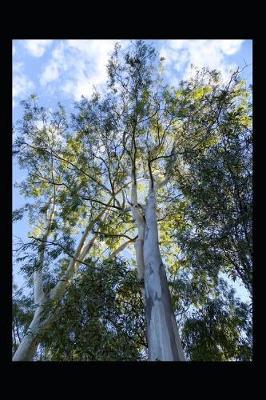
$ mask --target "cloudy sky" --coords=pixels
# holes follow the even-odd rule
[[[81,95],[88,96],[92,93],[93,86],[100,88],[106,80],[106,66],[108,58],[113,49],[116,40],[13,40],[13,121],[15,122],[21,115],[20,101],[33,93],[38,95],[41,106],[54,107],[59,100],[66,108],[70,107],[74,100],[79,100]],[[192,73],[191,64],[199,68],[206,66],[221,71],[225,80],[231,70],[248,64],[243,73],[243,77],[251,84],[252,74],[252,40],[206,40],[147,40],[154,45],[164,59],[167,78],[171,84],[177,85],[179,80],[189,78]],[[22,220],[15,224],[13,230],[14,235],[26,237],[28,227],[26,221]],[[14,187],[13,192],[13,209],[20,207],[25,203]],[[24,173],[19,169],[15,162],[13,168],[13,183],[22,179]],[[121,40],[121,45],[125,47],[130,43],[126,40]]]
[[[116,41],[112,40],[13,40],[13,93],[15,112],[20,100],[29,94],[36,93],[42,101],[52,101],[56,93],[56,100],[60,99],[65,102],[79,99],[81,95],[90,95],[93,85],[99,86],[105,82],[106,76],[106,63]],[[206,66],[218,69],[226,76],[229,70],[245,64],[251,64],[251,54],[252,40],[153,40],[149,42],[154,45],[165,59],[166,73],[171,82],[175,84],[182,78],[188,78],[191,72],[190,65],[193,64],[198,67]],[[124,40],[120,43],[126,47],[130,41]],[[248,68],[245,72],[250,74],[252,68]]]

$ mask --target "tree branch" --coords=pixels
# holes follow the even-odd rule
[[[134,242],[137,238],[137,235],[136,237],[129,240],[125,242],[120,246],[112,253],[110,254],[112,255],[109,255],[108,259],[111,259],[117,256],[117,254],[124,250],[129,244]]]
[[[134,238],[130,238],[130,237],[124,234],[113,234],[104,232],[96,231],[93,230],[93,233],[96,234],[103,235],[107,237],[124,237],[130,240],[134,240]]]
[[[70,262],[64,276],[64,281],[60,280],[53,289],[52,288],[49,294],[50,299],[54,300],[59,299],[62,297],[67,286],[74,274],[79,264],[78,263],[75,259],[78,259],[82,253],[84,244],[87,237],[89,233],[92,229],[95,224],[102,218],[106,211],[105,208],[104,210],[100,212],[94,220],[89,223],[81,238],[78,246],[75,252],[74,257]],[[113,200],[111,199],[110,199],[108,204]],[[96,239],[91,239],[94,240]]]

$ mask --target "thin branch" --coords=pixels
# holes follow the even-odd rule
[[[85,197],[87,196],[80,195],[80,199],[81,198],[84,200],[86,200],[98,203],[106,207],[112,208],[122,211],[129,211],[126,209],[122,209],[124,208],[117,206],[109,204],[111,205],[109,205],[99,200],[94,199],[90,197]]]
[[[61,160],[64,161],[69,164],[77,170],[83,174],[88,177],[100,186],[109,193],[112,193],[105,185],[100,182],[94,177],[84,171],[74,164],[68,160],[67,160],[53,151],[53,154],[56,158]],[[21,143],[24,144],[32,148],[36,149],[40,149],[50,154],[50,151],[46,149],[47,148],[33,146],[26,142]]]
[[[78,266],[75,257],[77,260],[82,253],[82,250],[86,239],[89,233],[93,228],[94,225],[102,218],[106,211],[105,208],[104,210],[100,212],[94,220],[89,223],[83,234],[81,238],[78,246],[75,252],[74,257],[70,262],[64,275],[64,278],[65,282],[62,281],[62,280],[58,282],[54,288],[50,290],[49,297],[54,300],[56,299],[60,299],[62,295],[63,295],[68,283],[76,271],[76,270]],[[108,203],[109,204],[110,203],[112,199],[110,199]]]
[[[134,240],[134,238],[132,238],[124,234],[113,234],[105,232],[98,231],[94,231],[93,229],[93,233],[96,234],[102,235],[108,237],[124,237],[130,240]]]
[[[129,240],[125,242],[120,246],[112,253],[110,254],[112,255],[109,255],[108,259],[111,259],[117,256],[117,254],[124,250],[129,244],[134,242],[137,238],[137,235],[136,237]]]

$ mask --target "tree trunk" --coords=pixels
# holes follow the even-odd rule
[[[46,299],[43,293],[42,285],[40,284],[41,274],[40,272],[34,274],[35,279],[34,286],[34,298],[35,304],[40,304],[36,310],[32,321],[25,336],[18,347],[13,357],[13,361],[32,361],[35,352],[39,343],[38,337],[44,329],[46,329],[55,317],[55,314],[49,316],[44,321],[40,322],[43,307],[47,299],[55,301],[59,301],[61,300],[79,265],[78,258],[80,256],[81,261],[85,258],[93,245],[96,237],[95,234],[93,237],[86,245],[85,242],[88,236],[95,223],[101,219],[105,213],[105,209],[98,214],[98,215],[87,227],[84,232],[74,255],[70,261],[63,278],[58,281],[55,287],[51,289]],[[38,295],[35,294],[37,290]]]
[[[184,356],[173,311],[165,270],[160,253],[158,241],[158,231],[154,191],[150,191],[147,201],[145,211],[145,220],[146,224],[145,228],[144,249],[144,265],[145,263],[144,276],[146,312],[147,336],[149,361],[185,361]]]
[[[12,360],[15,361],[32,361],[38,345],[38,336],[41,332],[41,325],[40,321],[41,311],[41,307],[39,307],[35,312],[33,319],[26,333],[16,351],[14,355]]]
[[[45,299],[42,293],[39,298],[35,297],[35,303],[40,304],[36,310],[32,321],[28,329],[26,334],[17,349],[13,357],[13,361],[32,361],[38,345],[39,341],[38,337],[48,326],[52,321],[55,316],[55,314],[48,316],[44,321],[40,321],[43,308],[47,300],[59,301],[63,296],[67,287],[70,283],[73,276],[79,264],[76,259],[80,254],[86,238],[88,234],[88,228],[83,235],[79,245],[74,256],[70,261],[69,265],[63,279],[60,279],[54,288],[50,291],[49,295]],[[95,237],[85,246],[85,247],[81,255],[82,260],[83,259],[94,243]]]

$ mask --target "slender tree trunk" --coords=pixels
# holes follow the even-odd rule
[[[38,252],[38,262],[37,269],[33,273],[33,283],[34,303],[36,307],[35,313],[30,325],[26,333],[18,347],[13,357],[13,361],[31,361],[33,358],[37,348],[38,344],[38,340],[37,338],[41,331],[40,326],[40,317],[42,312],[43,306],[46,301],[43,289],[43,271],[42,271],[46,247],[45,243],[49,237],[51,224],[54,217],[55,203],[55,192],[54,197],[50,199],[47,205],[47,210],[51,206],[51,210],[47,217],[47,223],[43,237],[43,242],[40,246]]]
[[[32,361],[39,342],[38,338],[45,328],[46,330],[57,314],[49,314],[47,318],[43,321],[40,320],[44,306],[48,299],[59,302],[62,298],[65,292],[80,264],[77,259],[83,260],[91,249],[95,240],[95,236],[85,245],[85,241],[96,222],[100,220],[107,210],[103,209],[94,220],[90,222],[80,240],[79,244],[73,257],[70,261],[63,278],[60,279],[54,288],[50,290],[48,296],[44,297],[41,280],[42,276],[40,272],[34,274],[34,300],[36,305],[38,305],[31,323],[25,336],[18,347],[13,357],[13,361]]]
[[[145,219],[144,260],[145,267],[144,274],[146,313],[147,335],[149,360],[154,361],[158,360],[163,361],[185,361],[184,356],[173,311],[169,289],[164,266],[161,258],[158,240],[158,231],[155,200],[155,195],[154,191],[150,191],[147,200],[145,211]]]
[[[13,357],[13,361],[32,361],[38,345],[38,337],[41,332],[40,315],[41,317],[41,307],[38,307],[38,308],[35,312],[33,319],[26,333],[16,351]]]
[[[136,257],[138,272],[138,277],[140,281],[144,286],[143,294],[146,318],[146,324],[148,347],[149,361],[184,361],[185,359],[171,302],[170,294],[165,269],[161,257],[158,240],[158,231],[156,210],[155,185],[154,179],[152,173],[151,163],[148,159],[148,163],[150,182],[149,193],[146,200],[145,211],[138,203],[137,189],[136,168],[135,164],[136,154],[136,148],[135,139],[133,136],[133,149],[131,171],[131,208],[138,232],[138,236],[135,243]]]
[[[138,234],[135,242],[135,246],[137,269],[137,273],[138,279],[140,283],[144,302],[145,302],[144,285],[144,258],[143,249],[144,243],[145,225],[145,221],[143,211],[139,209],[137,194],[137,187],[134,170],[132,168],[132,172],[131,177],[132,177],[131,198],[131,211],[136,224]]]
[[[132,178],[131,207],[133,216],[135,220],[138,232],[138,237],[135,243],[136,257],[138,272],[138,277],[140,281],[144,286],[143,294],[145,309],[149,360],[152,361],[158,360],[163,361],[185,361],[175,317],[173,311],[169,289],[164,266],[161,257],[158,240],[158,231],[156,209],[156,202],[154,189],[150,189],[145,208],[145,217],[137,202],[137,186]]]
[[[81,261],[84,259],[95,241],[95,237],[93,237],[89,243],[84,246],[85,239],[89,232],[88,228],[83,235],[74,256],[70,261],[69,265],[63,279],[59,280],[57,284],[50,292],[48,296],[39,298],[35,298],[35,303],[39,304],[36,310],[32,321],[22,341],[18,347],[13,357],[13,361],[32,361],[34,355],[38,346],[39,342],[38,338],[43,331],[43,330],[47,328],[56,316],[55,314],[49,314],[47,318],[43,321],[40,321],[43,309],[43,307],[48,300],[59,301],[63,296],[71,280],[79,265],[79,262],[75,260],[80,256]]]

